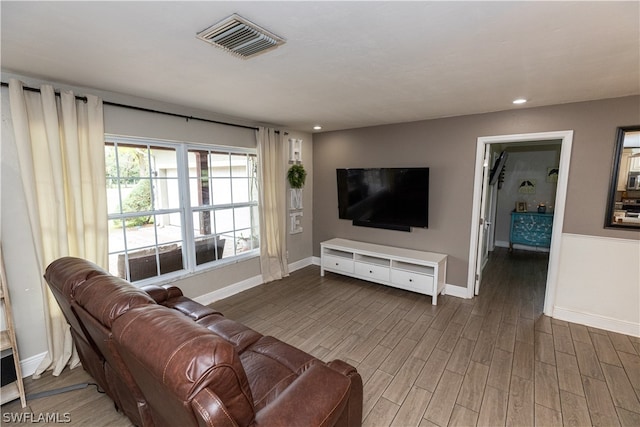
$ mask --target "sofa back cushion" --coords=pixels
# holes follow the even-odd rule
[[[111,274],[94,263],[81,258],[71,257],[62,257],[49,264],[45,272],[44,277],[52,288],[57,290],[67,297],[72,297],[75,289],[89,279],[96,276]]]
[[[44,276],[66,319],[77,336],[84,340],[87,344],[86,348],[89,349],[91,341],[84,333],[77,319],[74,315],[71,309],[71,303],[75,290],[89,279],[96,276],[105,275],[109,275],[109,273],[93,263],[83,259],[71,257],[63,257],[51,263],[47,268]]]
[[[111,329],[114,320],[131,309],[136,307],[148,305],[156,305],[155,301],[145,292],[137,288],[123,279],[112,276],[97,276],[85,282],[82,286],[77,288],[75,292],[75,301],[90,314],[104,325],[107,329]]]
[[[227,417],[227,419],[212,420],[214,424],[236,423],[240,427],[251,425],[255,416],[251,392],[246,375],[232,344],[178,312],[163,306],[155,305],[132,309],[118,318],[113,324],[113,331],[115,344],[147,400],[158,424],[192,426],[198,423],[198,416],[191,406],[194,396],[208,394],[218,406],[218,410],[207,412],[214,417]]]

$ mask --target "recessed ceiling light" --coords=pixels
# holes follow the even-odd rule
[[[316,125],[312,128],[315,130],[320,130],[323,128],[319,125]]]
[[[513,104],[523,104],[527,102],[527,100],[523,98],[518,98],[513,101]]]

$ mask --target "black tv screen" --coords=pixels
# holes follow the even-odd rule
[[[410,231],[410,227],[428,228],[429,168],[351,168],[349,169],[337,169],[337,179],[339,218],[351,220],[357,225]]]

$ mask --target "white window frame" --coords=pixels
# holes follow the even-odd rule
[[[137,286],[164,283],[205,271],[210,270],[259,256],[260,252],[259,247],[242,253],[201,264],[196,266],[195,234],[193,217],[195,213],[206,210],[211,211],[218,209],[237,207],[259,207],[258,199],[252,202],[234,203],[219,205],[208,205],[207,207],[191,206],[189,167],[188,152],[194,150],[217,152],[228,154],[247,154],[256,156],[257,162],[257,149],[250,148],[188,142],[105,134],[105,144],[113,143],[131,145],[138,145],[142,147],[154,147],[175,149],[176,154],[179,195],[179,209],[158,209],[149,211],[153,214],[180,213],[182,225],[181,229],[183,253],[183,270],[162,274],[133,282]],[[108,220],[124,219],[134,214],[108,214]],[[259,218],[255,218],[255,223],[259,226]],[[125,253],[129,251],[126,247],[125,240]],[[109,251],[109,256],[116,252]],[[236,232],[234,224],[234,236]],[[160,245],[156,242],[156,247]]]

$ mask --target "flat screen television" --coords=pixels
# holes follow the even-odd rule
[[[352,220],[354,225],[405,231],[410,231],[411,227],[428,228],[429,168],[425,167],[417,168],[359,168],[337,169],[338,206],[340,219]]]

